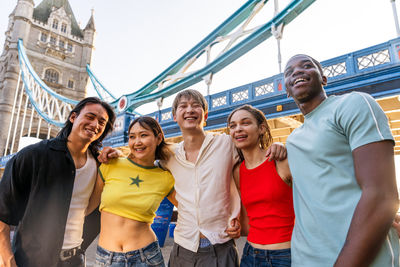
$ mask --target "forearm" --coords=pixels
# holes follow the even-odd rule
[[[178,203],[176,199],[176,193],[174,189],[173,192],[170,193],[167,197],[168,200],[176,207],[178,207]]]
[[[386,237],[398,208],[397,194],[384,191],[380,191],[371,189],[373,190],[363,190],[363,193],[354,213],[345,243],[338,257],[334,266],[336,267],[353,266],[367,266],[373,261],[380,249]]]
[[[10,226],[0,221],[0,266],[11,267],[15,267],[16,265],[13,253],[11,248],[10,235]]]

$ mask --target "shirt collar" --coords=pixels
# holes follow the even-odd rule
[[[54,138],[49,141],[49,147],[52,149],[56,150],[63,151],[67,150],[67,139],[59,137]]]
[[[202,154],[213,140],[214,140],[215,135],[212,133],[206,133],[206,135],[201,147],[198,155],[198,159],[200,158]],[[176,157],[182,161],[187,161],[186,156],[186,154],[184,148],[184,141],[183,141],[179,143],[175,151]]]

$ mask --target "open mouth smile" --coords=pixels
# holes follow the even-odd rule
[[[302,82],[306,82],[306,79],[302,78],[297,78],[296,80],[295,78],[293,85],[295,85]]]
[[[247,137],[247,135],[237,135],[239,136],[235,136],[235,140],[240,141],[242,141],[246,139]]]

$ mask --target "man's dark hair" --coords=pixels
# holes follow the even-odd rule
[[[175,115],[179,104],[182,97],[188,99],[192,99],[197,102],[201,105],[203,109],[205,114],[209,113],[208,112],[208,103],[202,94],[198,91],[194,89],[186,89],[186,90],[179,92],[176,96],[173,102],[172,107],[172,114]]]
[[[102,106],[106,111],[108,115],[108,121],[106,125],[105,129],[102,135],[98,139],[94,141],[89,145],[89,149],[95,157],[97,155],[100,148],[101,148],[103,139],[112,131],[116,116],[112,108],[107,102],[103,101],[96,97],[87,97],[79,102],[71,111],[63,127],[60,131],[57,136],[58,136],[64,139],[67,139],[72,130],[73,124],[69,119],[74,112],[78,116],[83,108],[88,104],[98,104]]]

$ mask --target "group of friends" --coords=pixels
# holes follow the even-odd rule
[[[325,267],[361,266],[388,267],[399,266],[399,238],[396,229],[400,229],[394,218],[399,207],[394,166],[393,138],[385,114],[373,98],[366,94],[357,92],[327,97],[324,87],[327,82],[319,62],[307,55],[296,55],[289,60],[283,72],[287,95],[292,97],[304,116],[304,124],[292,132],[285,145],[273,142],[265,114],[248,104],[231,111],[227,121],[228,134],[206,133],[203,128],[208,116],[207,102],[200,92],[190,89],[179,92],[172,105],[172,114],[182,133],[183,141],[175,145],[167,144],[159,123],[151,117],[137,117],[131,123],[128,130],[130,154],[124,158],[113,148],[104,148],[100,154],[101,141],[112,131],[115,115],[111,107],[97,98],[87,97],[75,106],[57,137],[24,148],[7,163],[0,185],[0,266],[39,267],[85,267],[85,250],[99,233],[95,266],[166,266],[156,236],[150,226],[161,201],[166,197],[178,208],[177,225],[174,232],[174,243],[168,264],[172,267],[211,266]],[[234,239],[242,235],[248,237],[240,261]],[[12,243],[10,239],[10,226],[15,226]]]

